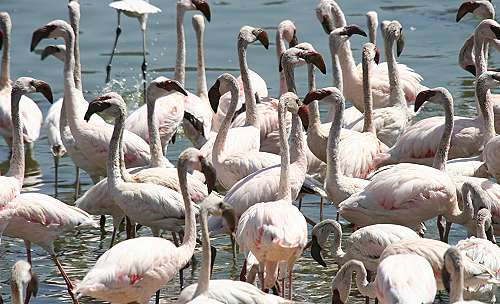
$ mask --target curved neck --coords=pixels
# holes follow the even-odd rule
[[[478,102],[480,113],[483,119],[484,126],[484,130],[483,143],[485,144],[497,134],[495,134],[494,117],[493,108],[492,103],[490,99],[492,94],[489,94],[489,89],[483,84],[485,83],[480,83],[476,80],[476,97]]]
[[[276,33],[276,49],[278,62],[278,66],[281,58],[281,55],[285,52],[286,48],[285,43],[283,36],[283,31],[279,27]],[[283,69],[279,74],[280,79],[279,86],[279,96],[280,96],[287,92],[287,86],[285,80],[285,75]]]
[[[376,297],[375,289],[373,285],[368,282],[366,278],[367,277],[367,273],[365,268],[361,262],[352,260],[345,264],[339,271],[336,276],[336,278],[339,277],[344,280],[351,280],[353,271],[356,273],[356,284],[359,291],[363,296],[367,296],[372,298]],[[342,285],[350,288],[350,284],[342,284]]]
[[[185,233],[184,238],[181,245],[178,249],[179,257],[181,258],[177,259],[179,268],[184,267],[191,258],[193,254],[196,241],[196,224],[194,210],[191,204],[191,199],[188,191],[187,174],[188,169],[185,163],[181,162],[178,166],[177,170],[178,170],[179,183],[182,196],[184,201],[185,213]]]
[[[314,66],[313,64],[309,64],[307,65],[308,77],[308,90],[311,91],[315,90],[316,89],[315,80]]]
[[[394,40],[389,38],[384,35],[384,44],[385,50],[384,50],[386,58],[388,69],[390,92],[389,101],[390,99],[390,105],[399,105],[407,107],[407,105],[403,90],[401,89],[400,82],[399,74],[396,59],[394,53]]]
[[[333,252],[335,256],[338,260],[343,259],[345,255],[345,253],[342,249],[341,245],[342,235],[343,235],[341,227],[338,223],[338,225],[332,224],[332,228],[334,235],[333,244],[332,246]],[[339,261],[342,263],[345,261]]]
[[[158,125],[154,115],[156,99],[156,95],[148,93],[147,100],[147,117],[148,133],[150,141],[149,146],[150,146],[151,160],[151,167],[163,167],[163,160],[164,156],[161,144],[160,134],[158,129]]]
[[[475,58],[476,74],[476,78],[480,76],[482,74],[487,71],[487,64],[485,54],[485,39],[480,36],[479,34],[475,33],[474,36],[474,54]]]
[[[177,50],[176,57],[175,74],[174,78],[181,83],[184,88],[185,82],[185,63],[186,59],[185,38],[184,27],[183,23],[185,11],[181,4],[177,4],[176,30],[177,32]]]
[[[338,148],[340,140],[341,126],[343,118],[343,114],[345,106],[345,102],[343,98],[342,98],[339,103],[332,105],[335,109],[334,114],[334,120],[332,121],[329,133],[327,145],[327,176],[333,180],[338,182],[341,174],[339,161],[338,156]]]
[[[22,128],[23,128],[19,112],[19,104],[22,94],[13,90],[11,97],[11,106],[12,126],[13,124],[12,133],[12,155],[10,161],[10,165],[9,170],[6,175],[7,176],[15,177],[19,182],[22,187],[24,177],[25,165],[25,161],[24,146]]]
[[[204,293],[208,291],[210,278],[211,255],[210,240],[208,228],[208,212],[206,208],[201,208],[200,213],[200,221],[203,253],[202,264],[198,279],[198,284],[195,292],[193,296],[193,299]]]
[[[280,101],[278,105],[279,132],[280,144],[281,167],[280,174],[280,178],[278,194],[277,199],[291,199],[291,193],[289,177],[290,157],[289,150],[289,146],[288,139],[289,135],[286,130],[286,104]],[[296,123],[297,118],[293,121]]]
[[[110,142],[109,155],[108,153],[107,171],[108,181],[114,188],[118,183],[122,182],[121,167],[121,156],[123,152],[122,145],[121,143],[124,129],[125,121],[125,114],[120,112],[120,115],[115,118],[114,128]]]
[[[259,128],[257,112],[256,111],[256,102],[255,97],[253,93],[252,84],[250,80],[248,67],[246,57],[247,42],[242,39],[238,39],[237,47],[238,51],[238,55],[240,70],[241,77],[243,85],[245,99],[246,111],[246,124]]]
[[[454,125],[454,121],[453,102],[451,98],[451,95],[449,96],[444,95],[442,102],[445,114],[445,124],[443,133],[439,144],[438,149],[434,157],[433,166],[435,168],[442,171],[445,170],[445,165],[448,158],[448,154],[451,142],[452,133]]]
[[[4,88],[5,86],[10,85],[10,40],[11,34],[10,30],[6,30],[3,34],[3,38],[2,45],[3,43],[2,63],[0,79],[0,88]]]
[[[24,297],[23,296],[23,285],[20,281],[19,279],[13,278],[11,280],[11,300],[12,304],[22,304],[23,302]]]
[[[474,208],[473,204],[471,200],[467,198],[470,192],[476,192],[471,194],[474,196],[478,196],[476,189],[472,186],[468,186],[467,191],[468,192],[462,193],[463,210],[456,209],[451,211],[451,214],[447,215],[446,218],[450,222],[462,225],[464,225],[473,220],[474,214]]]
[[[200,26],[195,28],[196,32],[197,46],[197,95],[204,101],[208,101],[208,94],[206,78],[205,64],[204,53],[204,27]]]
[[[80,17],[80,13],[79,8],[74,8],[73,9],[73,5],[69,10],[69,15],[70,23],[74,33],[74,56],[75,62],[74,75],[75,87],[82,92],[81,72],[80,54],[79,43],[79,39]],[[78,6],[79,7],[79,3]]]
[[[219,162],[221,162],[224,156],[225,145],[227,136],[234,114],[235,114],[239,96],[239,89],[236,83],[233,83],[230,88],[231,96],[231,101],[226,115],[223,120],[218,132],[216,138],[214,142],[212,157],[214,157]]]
[[[375,126],[373,124],[373,102],[371,88],[370,69],[371,63],[364,53],[362,59],[363,81],[364,107],[364,117],[363,132],[370,132],[376,134]]]
[[[463,301],[463,290],[464,286],[463,267],[462,265],[454,265],[453,269],[459,269],[459,271],[454,271],[450,275],[450,279],[451,283],[449,295],[450,301],[450,303],[460,302]]]

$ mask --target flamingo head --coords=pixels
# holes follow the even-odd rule
[[[167,77],[160,76],[153,80],[148,87],[148,93],[152,93],[158,91],[159,95],[165,95],[165,92],[168,93],[178,92],[185,96],[188,96],[188,93],[186,91],[178,81],[166,78]]]
[[[495,9],[490,1],[478,0],[469,0],[463,2],[459,8],[457,12],[456,18],[456,22],[459,22],[466,14],[470,13],[482,19],[493,19],[495,14]]]
[[[403,34],[403,30],[402,26],[399,22],[395,20],[393,21],[388,21],[386,20],[381,23],[381,31],[384,38],[390,41],[396,41],[396,54],[399,58],[404,48],[405,42],[405,38]]]
[[[211,14],[210,7],[207,1],[205,0],[180,0],[177,2],[177,6],[185,10],[197,10],[201,12],[210,23],[211,20]]]
[[[348,26],[338,28],[333,30],[329,35],[329,40],[330,48],[336,53],[342,44],[348,40],[354,34],[362,36],[367,37],[366,33],[360,26],[356,25],[346,25]]]
[[[65,45],[61,44],[62,45],[50,45],[44,48],[41,54],[41,60],[45,60],[47,57],[51,55],[57,58],[62,61],[64,61],[64,57],[66,53],[66,49]]]
[[[480,37],[484,39],[500,39],[500,24],[495,21],[495,20],[490,19],[486,19],[482,21],[481,21],[474,31],[474,35],[477,37]]]
[[[492,89],[500,86],[500,74],[499,72],[487,71],[482,74],[477,78],[476,85],[476,90]],[[482,94],[478,94],[479,97]]]
[[[30,50],[33,52],[40,41],[44,39],[50,38],[54,38],[67,37],[73,31],[70,25],[66,21],[60,20],[54,20],[43,26],[39,28],[33,32]]]
[[[53,103],[53,97],[50,85],[43,81],[29,77],[21,77],[17,79],[12,87],[12,92],[13,94],[17,93],[26,94],[38,92],[43,94],[46,99],[51,103]]]
[[[362,262],[355,260],[351,260],[343,265],[336,275],[332,281],[332,288],[331,286],[332,294],[332,304],[342,304],[347,303],[351,287],[352,273],[351,269],[352,265],[356,265],[360,268],[364,268]]]
[[[283,20],[278,26],[277,33],[281,33],[282,37],[289,43],[289,47],[293,47],[297,45],[298,43],[298,39],[296,34],[297,30],[295,24],[290,20]]]
[[[22,289],[26,288],[26,294],[25,303],[28,303],[31,297],[36,297],[38,290],[39,281],[37,275],[32,271],[32,267],[28,262],[24,261],[19,261],[14,264],[12,269],[11,276],[12,285]]]
[[[250,26],[243,26],[240,30],[238,38],[239,43],[243,42],[247,44],[250,44],[256,42],[254,41],[259,41],[267,50],[269,47],[269,40],[267,32],[263,29],[261,28],[257,28]]]
[[[303,101],[304,104],[307,105],[316,100],[319,101],[332,102],[337,103],[341,103],[345,100],[342,94],[338,88],[334,87],[326,87],[324,88],[310,91],[304,98]]]
[[[329,0],[321,0],[315,10],[316,16],[320,23],[321,23],[322,27],[326,34],[330,34],[331,31],[335,29],[333,22],[331,11],[331,5]]]
[[[2,49],[3,43],[4,38],[11,33],[11,22],[10,15],[6,12],[0,12],[0,49]]]
[[[304,43],[300,43],[294,47],[288,49],[281,55],[279,69],[280,73],[283,69],[283,66],[292,64],[290,65],[299,66],[305,64],[312,64],[318,68],[323,74],[326,74],[326,66],[322,56],[319,52],[317,52],[311,44],[306,42],[302,42]]]
[[[223,73],[218,77],[216,81],[211,87],[208,92],[209,101],[214,112],[217,112],[219,101],[221,96],[230,91],[233,98],[233,93],[237,98],[239,95],[239,88],[238,83],[235,77],[228,73]]]
[[[380,57],[380,52],[377,46],[372,43],[368,42],[363,45],[363,51],[362,49],[363,58],[366,58],[369,62],[373,61],[377,64],[379,63]]]
[[[201,152],[197,149],[192,147],[186,149],[179,155],[178,164],[177,168],[179,175],[184,174],[190,169],[198,170],[204,174],[205,178],[205,182],[207,185],[209,195],[215,187],[216,175],[216,171],[208,162]]]
[[[291,92],[287,92],[282,95],[281,96],[279,101],[282,108],[287,110],[293,114],[298,114],[300,106],[302,105],[302,103],[295,93]]]
[[[233,233],[236,229],[236,216],[233,207],[229,204],[225,202],[221,199],[217,200],[207,200],[201,203],[201,212],[205,211],[208,215],[217,216],[224,218],[231,233]]]
[[[107,114],[115,118],[119,117],[120,115],[127,116],[127,109],[126,104],[122,97],[118,93],[114,92],[110,92],[103,95],[99,96],[95,98],[89,103],[88,108],[83,118],[88,122],[93,114],[98,113],[102,113]]]

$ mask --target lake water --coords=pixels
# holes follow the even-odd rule
[[[424,84],[430,87],[443,86],[449,89],[455,99],[456,114],[473,116],[474,110],[472,77],[457,66],[457,54],[464,40],[479,21],[468,15],[462,23],[455,23],[455,12],[461,1],[387,0],[351,0],[340,2],[349,23],[357,23],[366,29],[365,12],[376,9],[380,21],[397,19],[402,23],[406,37],[406,47],[399,61],[416,69],[425,79]],[[219,0],[210,2],[212,13],[212,23],[206,23],[205,50],[208,86],[225,70],[237,75],[236,35],[242,25],[249,25],[266,28],[273,42],[276,28],[281,20],[290,19],[296,23],[299,40],[310,42],[330,61],[327,38],[313,12],[318,1],[290,0],[259,0],[255,1]],[[116,27],[116,12],[107,5],[109,1],[81,1],[81,54],[85,95],[89,100],[104,90],[112,89],[126,95],[131,109],[137,107],[139,100],[133,98],[140,84],[141,38],[138,21],[122,16],[122,35],[118,44],[119,55],[115,57],[112,73],[113,81],[109,87],[104,86],[105,70]],[[62,64],[51,57],[42,63],[36,54],[28,52],[32,31],[54,19],[67,19],[66,1],[48,0],[40,1],[2,0],[0,10],[9,12],[13,21],[11,77],[31,76],[51,83],[56,99],[63,93]],[[175,0],[153,2],[164,12],[149,17],[149,80],[158,75],[172,77],[175,60]],[[103,240],[98,230],[66,234],[54,244],[63,264],[73,280],[80,280],[109,245],[109,233]],[[329,258],[329,268],[323,268],[313,262],[308,251],[296,264],[294,289],[296,300],[314,303],[330,303],[330,282],[337,269]],[[63,280],[44,251],[34,245],[33,252],[34,268],[40,279],[39,296],[31,303],[69,303]],[[54,195],[53,163],[44,129],[41,137],[35,146],[32,159],[27,164],[29,176],[26,180],[26,190]],[[272,97],[277,95],[278,71],[273,44],[267,52],[262,46],[250,46],[248,53],[249,66],[265,78]],[[9,294],[8,282],[9,272],[16,260],[25,259],[23,242],[4,237],[0,249],[0,284],[4,298]],[[228,239],[224,237],[214,242],[219,249],[213,278],[238,278],[241,256],[234,265],[231,255]],[[70,204],[74,202],[73,192],[74,168],[70,158],[61,159],[59,194],[58,198]],[[195,92],[195,44],[190,11],[185,18],[187,40],[187,88]],[[179,294],[178,281],[175,277],[162,291],[162,301],[168,303]],[[180,152],[190,144],[183,138],[169,147],[168,156],[171,161],[175,161]],[[318,208],[315,199],[306,198],[303,211],[311,218],[318,220]],[[8,163],[8,148],[0,139],[0,171],[5,173]],[[305,68],[297,72],[297,82],[300,97],[306,93],[306,79]],[[449,238],[452,244],[465,237],[465,231],[455,225]],[[356,61],[360,62],[359,49],[364,40],[353,36],[352,41]],[[331,76],[317,75],[317,87],[331,86]],[[90,179],[82,172],[82,191],[92,186]],[[49,105],[38,96],[33,96],[45,114]],[[428,237],[437,238],[434,222],[428,224]],[[197,270],[192,274],[187,270],[186,285],[196,281]],[[353,290],[350,299],[353,303],[365,301]],[[325,216],[333,219],[336,210],[328,205]],[[429,106],[421,117],[433,115],[437,108]],[[93,299],[83,298],[80,303],[98,303]],[[497,56],[491,55],[490,65],[495,66]],[[200,252],[197,248],[196,257],[201,261]],[[41,42],[41,47],[53,42]]]

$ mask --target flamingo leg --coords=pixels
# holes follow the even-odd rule
[[[32,261],[31,248],[31,243],[29,241],[25,240],[24,241],[24,242],[26,250],[27,256],[27,260],[30,265],[32,265]]]
[[[120,21],[121,13],[118,9],[117,11],[117,26],[116,31],[115,38],[112,51],[108,64],[106,68],[106,78],[105,83],[108,83],[110,80],[110,74],[112,65],[112,61],[116,50],[118,39],[122,31]]]
[[[114,225],[113,230],[112,236],[109,249],[113,247],[114,245],[115,240],[117,231],[117,227],[115,226]]]
[[[367,269],[367,275],[366,277],[368,282],[371,282],[371,271],[368,271]],[[365,299],[365,304],[369,304],[370,300],[368,296],[366,296]]]
[[[51,254],[51,258],[56,265],[64,280],[67,286],[67,289],[70,296],[72,300],[73,304],[79,304],[79,302],[75,296],[73,292],[73,289],[74,287],[71,281],[67,275],[58,259],[55,254]]]
[[[246,278],[247,270],[247,262],[246,257],[243,263],[239,278],[240,278],[240,281],[245,282],[247,281],[247,276]]]
[[[100,218],[99,223],[101,234],[102,236],[106,234],[105,225],[106,221],[106,217],[103,215],[101,215]]]
[[[439,233],[440,241],[443,241],[444,239],[444,219],[442,215],[439,215],[437,218],[437,228]]]
[[[155,295],[155,304],[159,304],[160,298],[160,290],[158,290]]]
[[[79,167],[77,166],[74,168],[76,169],[75,184],[75,199],[78,198],[80,189],[80,176]]]
[[[135,223],[131,223],[133,222],[126,216],[126,229],[127,239],[134,238],[135,238],[135,227],[136,229]]]
[[[283,278],[285,277],[281,278],[281,294],[280,296],[284,297],[285,293],[285,278]]]
[[[446,224],[444,236],[444,242],[447,243],[448,243],[449,235],[451,229],[452,223],[447,221],[446,220]]]
[[[58,195],[58,173],[59,161],[59,157],[58,155],[54,155],[53,157],[54,163],[54,168],[55,184],[54,189],[55,197],[59,196]]]
[[[299,201],[298,208],[300,212],[302,205],[302,196],[299,197]]]
[[[288,271],[288,299],[291,300],[292,298],[292,282],[293,274],[292,267],[290,267],[290,269]]]
[[[337,209],[336,216],[336,221],[339,221],[339,212]]]
[[[179,270],[180,290],[181,289],[182,291],[183,287],[183,271],[184,267]],[[171,232],[172,238],[173,238],[173,242],[176,247],[179,247],[179,241],[175,232]]]
[[[234,234],[231,234],[230,237],[231,242],[231,246],[233,258],[234,261],[236,258],[236,243],[235,239]],[[246,263],[246,260],[245,261]]]
[[[324,214],[323,206],[324,206],[323,202],[323,198],[321,198],[320,201],[320,222],[323,221],[323,212]]]
[[[145,23],[142,30],[143,38],[143,61],[141,67],[142,74],[143,80],[143,97],[144,105],[146,102],[146,97],[147,99],[146,93],[147,69],[146,50],[146,28]]]
[[[261,290],[265,292],[264,272],[265,270],[265,263],[261,263],[259,260],[259,270],[258,274],[259,280],[261,284]]]

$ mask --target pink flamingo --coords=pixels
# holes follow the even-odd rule
[[[8,145],[12,147],[12,125],[10,104],[11,96],[10,63],[11,28],[12,26],[10,16],[7,12],[0,12],[0,50],[3,46],[2,57],[2,65],[0,73],[0,134],[4,139]],[[20,111],[23,124],[23,140],[27,143],[31,144],[38,139],[43,120],[42,112],[33,100],[23,95],[20,102]]]
[[[288,268],[288,298],[292,299],[292,273],[294,263],[301,254],[307,242],[307,224],[303,215],[292,203],[289,172],[290,160],[286,135],[280,139],[282,144],[281,157],[282,161],[278,197],[277,201],[259,203],[249,208],[240,218],[236,235],[236,239],[242,251],[250,251],[259,260],[259,277],[263,288],[273,286],[277,278],[278,265],[281,261],[286,263]],[[286,93],[280,97],[279,115],[285,115],[287,107],[297,107],[298,97],[292,93]]]
[[[75,291],[79,296],[84,295],[115,303],[122,303],[137,302],[141,304],[148,303],[151,295],[165,285],[192,257],[196,241],[196,226],[194,210],[188,191],[187,178],[187,170],[200,166],[205,167],[207,163],[199,151],[193,148],[188,148],[179,156],[178,165],[178,173],[185,211],[185,216],[184,220],[186,232],[181,246],[177,247],[171,242],[165,239],[157,237],[141,237],[124,241],[105,252],[78,285]],[[107,111],[119,111],[112,100],[103,100],[94,103],[93,107],[107,108]],[[114,137],[113,144],[116,151],[118,143]],[[114,170],[118,170],[118,164],[113,164]]]

